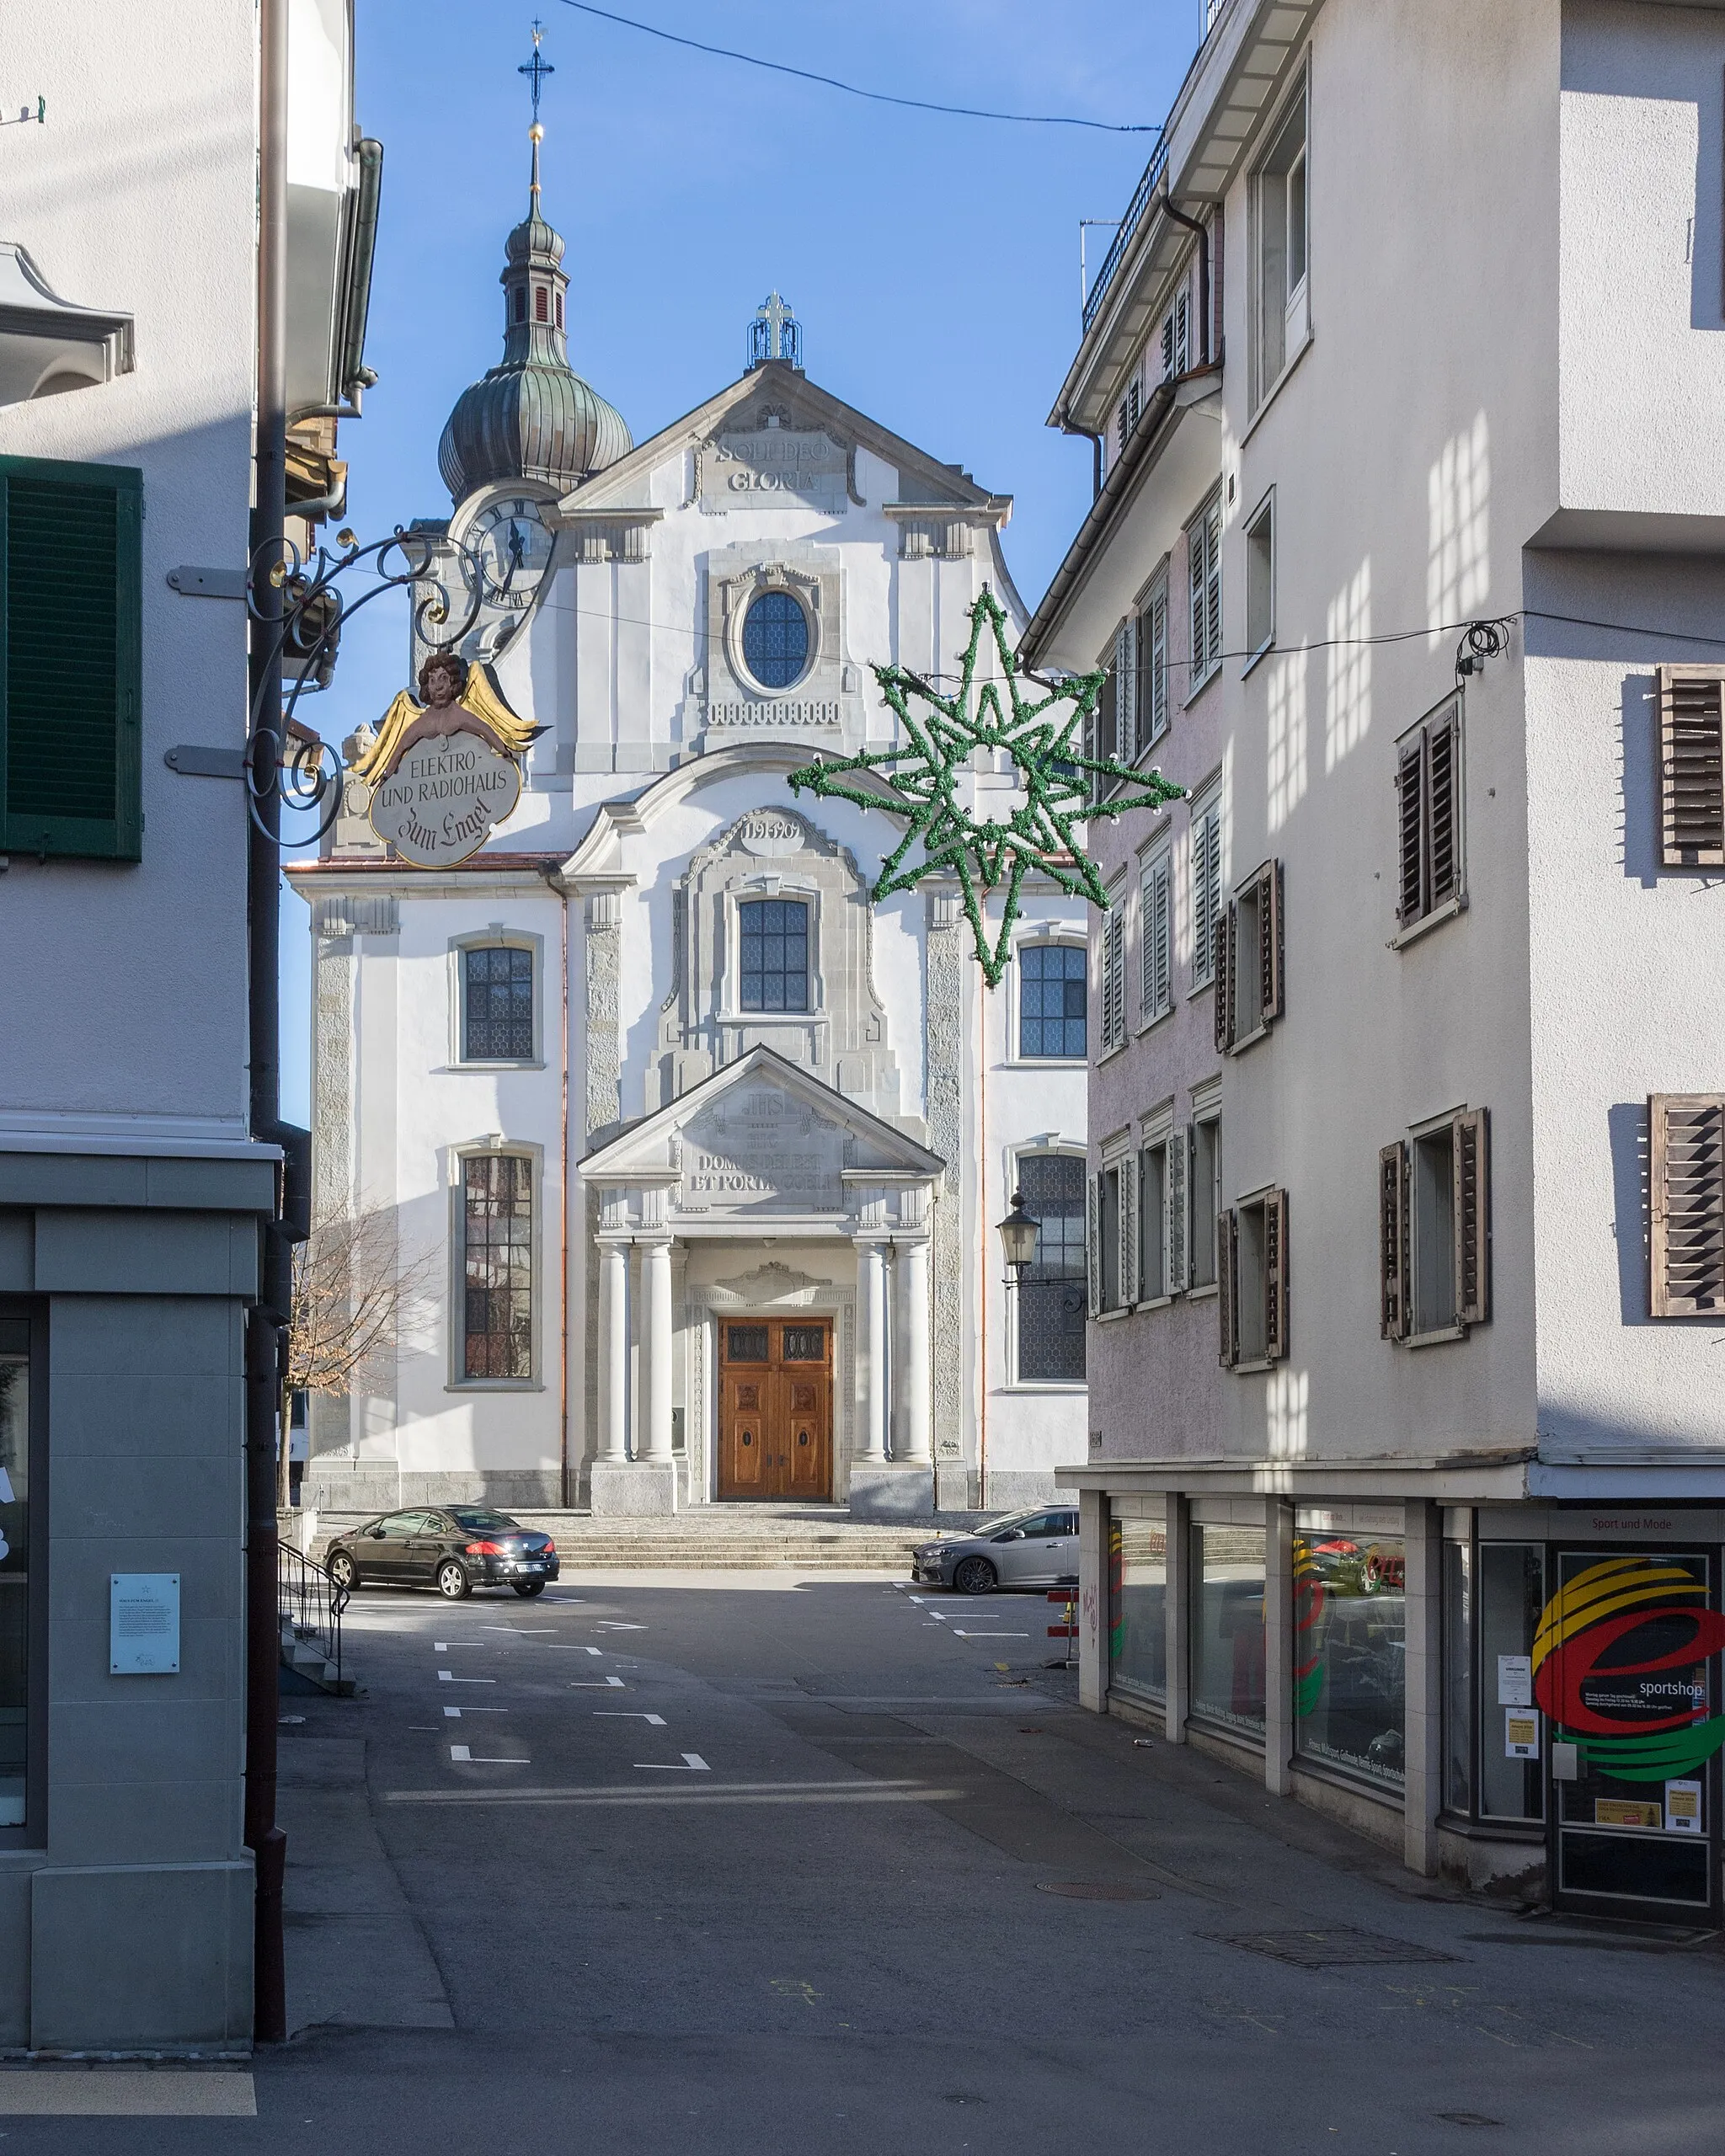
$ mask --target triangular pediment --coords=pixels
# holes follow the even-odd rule
[[[900,498],[922,504],[977,509],[1005,505],[1009,498],[992,496],[959,468],[939,461],[781,362],[766,362],[745,375],[563,498],[559,509],[569,512],[648,506],[648,476],[671,456],[707,444],[734,429],[746,432],[758,428],[761,414],[771,407],[780,428],[825,434],[841,448],[864,448],[898,471]]]
[[[884,1182],[922,1183],[944,1171],[941,1156],[768,1048],[758,1047],[666,1106],[627,1129],[586,1156],[579,1169],[584,1182],[603,1187],[655,1187],[669,1193],[671,1214],[751,1218],[769,1214],[841,1215],[849,1209],[852,1187]]]

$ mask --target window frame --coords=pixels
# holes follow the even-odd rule
[[[451,1038],[450,1053],[451,1070],[478,1072],[543,1068],[544,937],[534,932],[509,929],[500,925],[450,939]],[[531,960],[531,1054],[525,1058],[475,1058],[467,1056],[467,954],[473,951],[498,948],[525,950]]]
[[[1221,552],[1222,522],[1222,489],[1219,482],[1186,526],[1188,601],[1192,630],[1186,704],[1188,708],[1210,681],[1219,675],[1222,665],[1224,597]]]
[[[1139,864],[1138,889],[1139,963],[1138,969],[1139,1030],[1140,1036],[1172,1015],[1175,1006],[1173,947],[1174,882],[1172,832],[1162,834],[1148,846]],[[1152,963],[1159,977],[1160,996],[1152,996]]]
[[[1135,685],[1134,700],[1135,726],[1134,762],[1140,760],[1167,734],[1171,723],[1170,667],[1168,625],[1168,579],[1166,567],[1159,572],[1135,606]]]
[[[791,695],[806,680],[817,661],[819,645],[817,618],[804,592],[792,582],[758,582],[745,595],[738,614],[734,643],[734,659],[740,677],[763,696],[777,698]],[[756,606],[767,598],[780,596],[788,599],[802,615],[806,644],[799,670],[784,684],[768,684],[756,670],[747,654],[748,622]]]
[[[1242,679],[1250,675],[1276,643],[1276,488],[1270,485],[1243,525],[1242,538],[1245,552],[1244,583],[1247,656],[1242,667]],[[1254,617],[1255,567],[1267,588],[1262,595],[1264,611],[1263,633],[1257,633]],[[1262,541],[1258,536],[1262,527],[1267,535]]]
[[[1276,857],[1262,863],[1232,890],[1217,916],[1215,1035],[1218,1054],[1239,1054],[1265,1037],[1285,1011],[1284,914],[1282,862]]]
[[[1188,1200],[1186,1273],[1188,1295],[1194,1298],[1220,1294],[1218,1225],[1223,1210],[1220,1139],[1221,1118],[1220,1103],[1194,1113],[1188,1127]],[[1207,1190],[1208,1233],[1200,1235],[1199,1190]],[[1204,1150],[1208,1150],[1207,1173],[1199,1173]],[[1208,1268],[1200,1275],[1200,1262]]]
[[[1418,1123],[1379,1152],[1378,1178],[1381,1337],[1412,1349],[1464,1340],[1475,1326],[1491,1321],[1493,1214],[1489,1110],[1462,1107]],[[1421,1178],[1421,1154],[1446,1138],[1449,1150],[1449,1194],[1445,1215],[1427,1231],[1428,1182]],[[1449,1297],[1432,1323],[1433,1308],[1423,1296],[1433,1235],[1447,1237]]]
[[[1672,871],[1712,870],[1725,866],[1725,670],[1717,665],[1665,664],[1656,670],[1659,755],[1658,847],[1661,868]]]
[[[1714,1141],[1725,1133],[1725,1094],[1658,1094],[1648,1096],[1648,1294],[1649,1319],[1661,1323],[1696,1321],[1717,1324],[1725,1314],[1725,1293],[1716,1305],[1705,1305],[1698,1296],[1672,1292],[1671,1203],[1669,1199],[1673,1111],[1690,1118],[1708,1117]],[[1725,1238],[1725,1204],[1712,1208],[1711,1240],[1716,1249]]]
[[[1088,940],[1081,940],[1079,933],[1044,929],[1025,937],[1015,949],[1008,1017],[1012,1052],[1009,1060],[1016,1065],[1034,1068],[1077,1069],[1088,1065],[1091,1038]],[[1029,953],[1059,949],[1078,956],[1081,967],[1076,977],[1083,989],[1083,1013],[1084,1047],[1077,1054],[1066,1055],[1033,1054],[1023,1049],[1023,1029],[1026,1020],[1023,962]],[[1063,1016],[1060,1022],[1063,1026],[1071,1022]]]
[[[1248,193],[1250,247],[1250,409],[1254,415],[1270,402],[1311,342],[1311,64],[1309,54],[1301,62],[1297,80],[1267,125],[1252,168]],[[1271,220],[1279,229],[1275,256],[1282,264],[1275,307],[1279,345],[1272,367],[1266,335],[1273,316],[1267,295]],[[1295,190],[1285,184],[1296,171],[1299,175],[1300,275],[1296,278],[1288,275],[1290,226],[1288,198]],[[1282,170],[1274,168],[1297,115],[1300,142]],[[1273,205],[1270,195],[1275,183],[1281,183],[1281,200]]]
[[[1204,790],[1193,800],[1188,819],[1188,865],[1191,884],[1193,948],[1191,994],[1195,995],[1214,986],[1217,952],[1217,925],[1222,915],[1227,896],[1224,878],[1221,787],[1219,780]],[[1213,837],[1204,859],[1200,891],[1199,831],[1205,827],[1213,827]],[[1208,897],[1209,932],[1206,937],[1201,931],[1201,895]],[[1199,969],[1202,944],[1206,969]]]
[[[115,522],[113,814],[98,818],[8,808],[11,742],[8,676],[0,666],[0,853],[137,863],[142,857],[142,471],[131,466],[0,455],[0,654],[7,648],[9,632],[11,483],[93,490],[113,497]]]
[[[1126,914],[1127,891],[1123,881],[1119,879],[1109,892],[1110,905],[1099,919],[1097,932],[1097,1062],[1103,1062],[1125,1049],[1131,1036],[1127,1019]]]
[[[26,1440],[29,1450],[29,1583],[26,1590],[25,1805],[25,1819],[20,1825],[0,1826],[0,1851],[45,1849],[48,1841],[50,1707],[50,1447],[49,1444],[50,1310],[41,1298],[0,1295],[0,1317],[29,1325],[26,1358],[29,1393]]]
[[[1056,1142],[1019,1148],[1010,1155],[1007,1163],[1014,1191],[1022,1189],[1023,1166],[1051,1159],[1076,1162],[1079,1206],[1076,1217],[1079,1224],[1078,1263],[1067,1277],[1081,1294],[1081,1311],[1087,1317],[1088,1167],[1082,1144]],[[1040,1393],[1081,1393],[1087,1390],[1087,1373],[1075,1379],[1028,1375],[1023,1369],[1023,1333],[1025,1307],[1022,1280],[1009,1280],[1007,1338],[1009,1351],[1008,1389]],[[1081,1321],[1079,1361],[1087,1368],[1087,1343]]]
[[[521,1392],[542,1390],[545,1323],[543,1299],[547,1286],[543,1261],[545,1202],[543,1147],[526,1141],[500,1140],[488,1135],[451,1148],[451,1214],[448,1312],[449,1353],[446,1390],[465,1392]],[[527,1161],[531,1220],[528,1245],[531,1274],[529,1371],[525,1376],[496,1377],[471,1376],[466,1373],[467,1165],[474,1159],[515,1157]]]
[[[1400,949],[1467,910],[1465,697],[1458,686],[1396,738],[1394,785],[1397,802],[1394,880],[1397,923],[1391,947]],[[1434,805],[1433,739],[1447,730],[1450,737],[1449,785],[1453,864],[1450,884],[1444,898],[1436,898],[1433,863]],[[1407,864],[1407,789],[1412,772],[1417,772],[1420,796],[1417,808],[1420,908],[1410,913],[1405,905]]]
[[[1247,1194],[1218,1216],[1219,1361],[1238,1375],[1267,1371],[1287,1358],[1290,1349],[1289,1194],[1284,1187],[1270,1186]],[[1258,1267],[1253,1280],[1247,1282],[1242,1259]]]
[[[799,891],[780,892],[739,892],[734,905],[736,942],[736,1009],[745,1021],[804,1021],[815,1011],[815,913],[810,898]],[[745,916],[752,906],[795,906],[803,913],[804,958],[803,968],[804,1000],[800,1006],[748,1005],[745,999],[745,947],[747,936]],[[791,976],[787,973],[778,977],[787,981]],[[761,979],[772,978],[763,971]]]

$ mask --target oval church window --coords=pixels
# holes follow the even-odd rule
[[[809,620],[798,600],[788,591],[770,590],[759,593],[750,604],[744,620],[742,640],[744,660],[755,680],[768,689],[787,688],[801,676],[808,664],[809,644]]]

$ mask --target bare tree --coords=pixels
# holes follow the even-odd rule
[[[404,1262],[400,1254],[393,1216],[378,1212],[342,1210],[324,1214],[314,1222],[310,1237],[293,1251],[291,1305],[280,1408],[280,1438],[278,1458],[278,1502],[284,1509],[289,1502],[291,1401],[295,1392],[339,1396],[350,1392],[368,1374],[378,1374],[398,1340],[404,1312],[426,1285],[435,1252]]]

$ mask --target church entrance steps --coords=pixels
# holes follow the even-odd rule
[[[753,1503],[696,1508],[669,1518],[596,1518],[585,1512],[520,1510],[511,1514],[524,1525],[552,1535],[565,1573],[589,1569],[830,1569],[908,1573],[912,1550],[941,1531],[965,1532],[969,1518],[945,1517],[939,1524],[853,1523],[843,1506]],[[336,1534],[371,1515],[319,1513],[313,1545],[319,1555]]]

